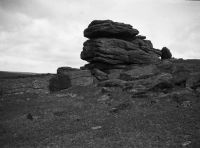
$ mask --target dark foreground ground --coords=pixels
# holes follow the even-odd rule
[[[175,97],[166,96],[163,94],[159,94],[159,97],[145,96],[132,96],[116,88],[112,93],[105,90],[94,86],[87,87],[76,87],[56,93],[45,95],[41,95],[27,94],[3,97],[0,100],[0,147],[22,147],[26,148],[31,147],[48,147],[53,148],[57,147],[70,148],[151,148],[200,148],[200,107],[199,94],[189,96]]]

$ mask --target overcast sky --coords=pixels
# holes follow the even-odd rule
[[[56,68],[63,66],[79,67],[87,63],[80,59],[80,53],[82,50],[83,42],[87,39],[83,37],[83,31],[93,19],[109,19],[130,24],[135,28],[139,30],[141,34],[147,36],[147,39],[151,40],[155,48],[161,49],[163,46],[167,46],[171,51],[174,57],[179,58],[200,58],[200,1],[180,0],[0,0],[0,71],[13,71],[36,72],[56,72]]]

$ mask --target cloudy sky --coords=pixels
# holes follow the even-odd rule
[[[0,71],[13,71],[36,72],[56,72],[57,67],[66,66],[79,67],[87,63],[80,59],[80,53],[82,49],[83,42],[87,39],[83,37],[83,31],[93,19],[110,19],[117,21],[131,24],[133,27],[138,29],[142,35],[146,35],[152,42],[155,48],[161,49],[164,45],[171,49],[173,56],[177,58],[200,58],[200,1],[184,0],[0,0]]]

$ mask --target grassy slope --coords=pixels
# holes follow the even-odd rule
[[[19,72],[14,72],[0,71],[0,79],[7,78],[16,78],[25,76],[29,76],[36,75],[35,73],[31,73]]]
[[[58,147],[77,148],[81,147],[90,148],[119,148],[123,147],[128,148],[154,148],[167,147],[171,148],[186,147],[196,148],[200,147],[200,109],[199,111],[200,105],[199,98],[195,96],[188,98],[192,103],[188,106],[179,105],[176,101],[171,100],[171,98],[157,99],[150,97],[133,97],[117,89],[111,93],[103,93],[100,88],[92,86],[93,87],[82,87],[72,88],[66,91],[61,92],[44,96],[40,96],[28,94],[4,98],[1,100],[0,113],[0,141],[0,145],[3,147]],[[26,118],[28,113],[32,114],[34,119],[32,121]]]
[[[119,148],[123,147],[128,148],[177,148],[181,147],[192,148],[200,148],[200,95],[180,96],[190,102],[185,104],[170,97],[158,98],[149,96],[143,97],[134,97],[117,89],[111,93],[103,93],[100,88],[92,86],[93,87],[82,87],[72,88],[65,91],[47,95],[38,95],[30,94],[18,95],[0,98],[0,147],[58,147],[77,148],[81,147],[90,148]],[[180,59],[179,63],[184,63],[196,72],[200,64],[199,60],[193,60],[181,61]],[[33,115],[33,120],[26,119],[29,112]],[[9,74],[10,78],[17,78],[16,74]],[[4,72],[4,77],[9,75]]]

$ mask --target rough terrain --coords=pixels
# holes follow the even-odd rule
[[[57,74],[38,75],[17,77],[0,77],[0,143],[1,147],[40,147],[99,148],[200,148],[200,60],[186,60],[173,58],[170,50],[166,46],[161,49],[154,48],[150,40],[146,40],[146,36],[138,35],[139,31],[128,24],[120,23],[109,20],[96,20],[91,22],[84,32],[84,36],[90,39],[83,44],[83,50],[80,57],[90,63],[83,66],[79,69],[67,67],[61,67],[57,69]]]

